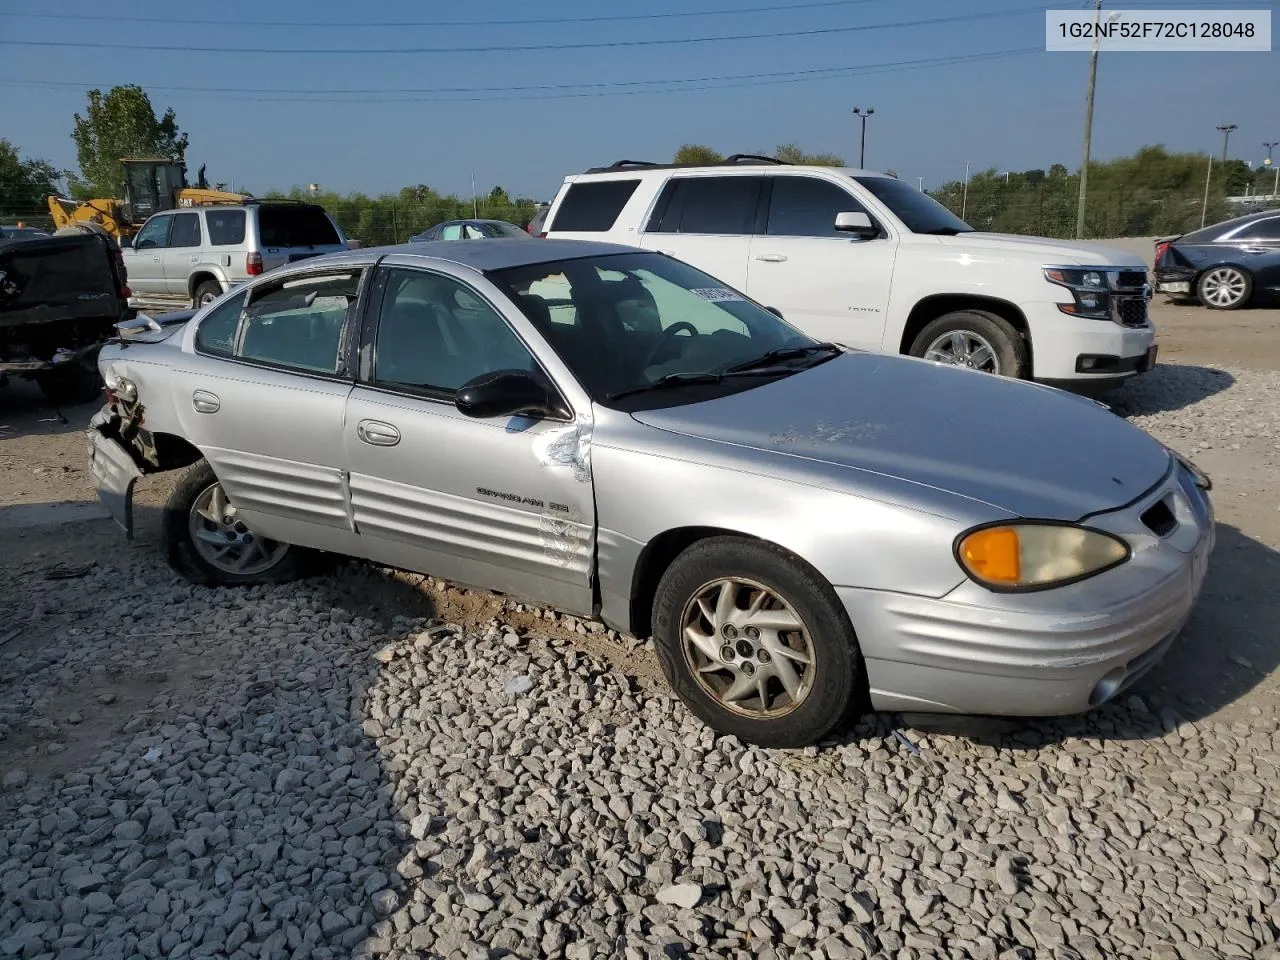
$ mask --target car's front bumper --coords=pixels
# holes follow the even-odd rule
[[[103,407],[90,421],[87,433],[90,472],[99,498],[116,522],[125,532],[128,539],[132,539],[132,497],[134,484],[142,473],[127,449],[116,439],[105,434],[102,429],[111,419],[108,409]]]
[[[1030,593],[995,594],[967,581],[942,599],[843,587],[837,590],[853,621],[865,660],[873,707],[883,710],[996,715],[1048,716],[1081,712],[1114,698],[1157,662],[1180,632],[1199,594],[1215,539],[1211,506],[1196,515],[1185,495],[1176,511],[1180,527],[1165,537],[1156,536],[1134,522],[1159,499],[1178,496],[1176,477],[1131,508],[1091,520],[1089,524],[1117,533],[1134,544],[1133,558],[1114,570],[1066,587]]]
[[[1141,326],[1126,326],[1112,320],[1081,318],[1062,313],[1054,302],[1023,304],[1031,336],[1033,377],[1038,380],[1052,382],[1101,380],[1132,376],[1150,369],[1149,357],[1155,341],[1155,330],[1149,321]],[[1082,358],[1089,358],[1097,369],[1082,370]]]

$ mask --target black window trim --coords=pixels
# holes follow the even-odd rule
[[[635,197],[644,181],[637,177],[606,177],[602,178],[582,178],[567,183],[555,206],[555,216],[551,217],[549,208],[547,220],[542,228],[549,233],[557,232],[584,233],[608,233],[614,230],[617,226],[622,214]],[[586,187],[606,184],[629,184],[631,188],[606,228],[598,230],[587,230],[571,227],[563,228],[557,225],[565,206],[576,187]]]
[[[192,344],[195,354],[213,359],[330,382],[354,383],[356,378],[351,335],[358,328],[359,320],[367,302],[370,277],[377,262],[373,264],[331,265],[325,268],[271,278],[270,282],[259,283],[245,288],[246,295],[232,340],[232,353],[228,355],[203,349],[199,345],[199,332],[210,313],[201,318],[193,333]],[[264,293],[283,288],[284,284],[350,271],[362,271],[357,285],[355,305],[348,308],[339,340],[339,357],[342,362],[341,369],[333,374],[293,367],[289,365],[239,356],[245,329],[246,308]]]
[[[174,227],[181,216],[192,216],[196,225],[196,232],[197,236],[195,244],[175,246],[167,242],[165,249],[182,250],[198,249],[204,246],[204,239],[206,235],[205,224],[201,215],[201,211],[194,210],[180,209],[167,214],[171,220],[170,228],[167,241],[171,240]]]
[[[550,373],[536,351],[510,320],[505,311],[490,297],[463,278],[449,272],[424,266],[395,263],[384,264],[381,257],[370,272],[376,274],[370,285],[371,292],[361,319],[357,350],[358,362],[351,367],[355,372],[355,385],[384,395],[429,402],[456,409],[456,391],[421,388],[375,380],[373,375],[375,344],[391,271],[406,271],[432,275],[457,283],[492,309],[531,356],[538,370],[569,412],[568,418],[542,417],[545,422],[576,422],[576,413],[573,404],[557,381]]]

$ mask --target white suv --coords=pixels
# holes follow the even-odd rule
[[[238,285],[277,266],[324,253],[346,250],[350,244],[333,218],[320,205],[284,200],[263,200],[243,204],[185,207],[158,213],[149,218],[132,240],[121,243],[132,295],[131,307],[201,307]]]
[[[627,160],[566,178],[550,208],[545,236],[606,241],[656,250],[693,264],[776,311],[809,335],[866,350],[907,354],[1011,376],[1051,382],[1116,381],[1150,369],[1155,360],[1154,332],[1146,308],[1151,295],[1145,265],[1132,254],[1094,244],[977,232],[929,196],[892,177],[863,170],[785,164],[762,157],[736,155],[716,165],[662,165]]]

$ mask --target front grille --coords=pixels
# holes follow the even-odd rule
[[[1122,325],[1133,327],[1141,327],[1147,325],[1147,304],[1145,298],[1117,298],[1115,303],[1117,318]]]
[[[1122,288],[1140,288],[1147,283],[1147,274],[1143,271],[1121,271],[1118,275],[1117,287]]]
[[[1141,520],[1145,526],[1158,536],[1162,538],[1173,532],[1177,525],[1177,520],[1166,500],[1162,499],[1145,511],[1141,516]]]

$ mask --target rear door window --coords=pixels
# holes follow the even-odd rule
[[[246,216],[244,210],[235,210],[215,211],[211,210],[205,213],[206,222],[210,244],[216,246],[238,245],[244,243]]]
[[[194,213],[173,214],[168,246],[173,248],[184,247],[198,247],[201,243],[201,233],[199,223],[199,215]]]
[[[1280,241],[1280,217],[1273,217],[1257,221],[1246,227],[1237,234],[1234,239],[1245,241]]]
[[[550,231],[605,232],[612,229],[620,213],[639,185],[638,179],[577,182],[570,185],[552,222]]]
[[[258,296],[248,305],[235,354],[238,358],[299,371],[332,375],[339,372],[345,323],[357,296],[361,273],[356,272],[297,278]]]
[[[264,247],[273,248],[312,247],[327,245],[339,245],[341,241],[335,228],[322,208],[304,205],[294,205],[261,205],[258,214],[260,241]]]
[[[228,357],[232,355],[235,336],[241,313],[245,302],[246,292],[243,292],[220,305],[201,321],[196,333],[195,339],[197,350],[202,353]]]
[[[679,180],[663,221],[663,230],[685,234],[738,235],[752,234],[762,178],[739,176],[735,177],[707,177],[685,178]]]

